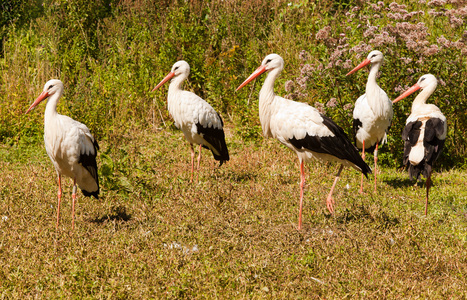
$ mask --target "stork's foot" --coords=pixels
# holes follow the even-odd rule
[[[362,195],[366,195],[368,194],[363,191],[363,187],[361,187],[359,191],[359,194]]]
[[[327,208],[331,214],[334,214],[334,205],[335,203],[333,198],[331,197],[333,196],[328,196],[327,201],[326,199],[326,204]]]

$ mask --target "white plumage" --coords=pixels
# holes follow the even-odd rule
[[[429,192],[431,185],[431,180],[432,168],[435,161],[439,156],[443,148],[447,132],[447,124],[446,119],[438,107],[432,104],[426,104],[427,100],[437,87],[437,80],[435,76],[430,74],[426,74],[421,77],[417,83],[393,101],[395,103],[416,91],[422,89],[418,96],[414,99],[412,106],[411,113],[406,122],[406,125],[402,133],[402,137],[404,141],[404,157],[403,162],[407,167],[411,179],[418,179],[422,174],[426,179],[426,199],[425,216],[427,212]]]
[[[190,67],[188,63],[182,60],[174,64],[171,71],[152,91],[156,90],[166,82],[171,79],[168,92],[168,109],[175,122],[176,127],[180,129],[184,134],[191,147],[191,181],[193,180],[194,164],[194,154],[193,144],[199,144],[198,169],[199,169],[201,154],[201,147],[211,150],[215,159],[220,161],[220,165],[229,160],[229,155],[225,140],[225,135],[223,129],[223,122],[219,114],[204,100],[192,92],[182,90],[182,84],[187,78],[190,72]]]
[[[56,108],[59,100],[63,93],[63,84],[60,80],[52,79],[45,84],[43,91],[29,108],[26,113],[42,101],[48,98],[44,116],[44,140],[46,150],[57,172],[59,188],[58,193],[57,222],[56,226],[58,227],[60,215],[60,208],[62,191],[61,186],[61,176],[64,175],[73,179],[73,190],[72,197],[73,201],[72,212],[72,226],[74,229],[74,211],[76,196],[76,184],[79,186],[85,196],[93,196],[98,199],[99,191],[96,157],[98,146],[97,142],[92,135],[90,131],[85,125],[66,116],[57,113]]]
[[[376,192],[377,172],[376,173],[377,162],[377,156],[378,144],[384,144],[387,139],[387,133],[390,127],[393,116],[393,110],[392,103],[385,92],[378,86],[376,79],[378,71],[383,61],[383,54],[379,51],[375,50],[370,52],[366,59],[346,75],[352,74],[367,65],[371,64],[370,70],[366,87],[366,93],[361,96],[357,99],[353,113],[353,127],[355,138],[355,144],[357,148],[362,150],[362,156],[365,160],[365,151],[374,151],[374,175],[375,177],[374,188]],[[363,176],[362,176],[360,192],[363,193]]]
[[[367,164],[362,160],[357,150],[348,139],[344,131],[329,118],[321,114],[314,108],[304,103],[296,102],[274,95],[274,83],[285,65],[283,60],[278,54],[270,54],[263,60],[262,65],[247,78],[237,89],[238,90],[263,73],[269,71],[259,94],[259,115],[263,133],[267,137],[274,137],[296,153],[299,159],[301,175],[300,190],[300,204],[298,229],[301,229],[303,195],[305,179],[304,174],[304,162],[314,158],[326,161],[334,161],[342,163],[326,201],[328,210],[332,213],[334,212],[332,195],[335,185],[344,165],[352,167],[366,175],[371,171]]]

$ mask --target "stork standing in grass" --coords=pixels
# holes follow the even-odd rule
[[[283,60],[278,54],[269,54],[262,63],[237,89],[238,90],[265,72],[269,72],[259,94],[259,115],[264,136],[278,139],[284,145],[296,152],[299,160],[301,177],[300,184],[300,201],[298,230],[302,228],[302,214],[304,187],[305,182],[304,163],[312,158],[316,158],[325,161],[336,161],[342,163],[326,200],[327,207],[330,212],[334,213],[334,201],[332,197],[333,191],[344,165],[350,166],[366,175],[372,171],[360,156],[357,150],[348,139],[344,131],[329,118],[321,114],[314,108],[306,104],[289,100],[275,95],[274,90],[274,83],[285,65]]]
[[[43,91],[28,109],[27,113],[42,101],[48,98],[44,116],[44,135],[45,147],[48,155],[52,161],[56,170],[58,178],[58,195],[57,218],[56,226],[58,230],[60,215],[60,209],[62,192],[61,183],[61,175],[69,176],[73,181],[72,204],[72,227],[74,230],[74,219],[77,184],[85,196],[93,196],[98,200],[99,190],[99,184],[97,170],[96,155],[99,148],[98,144],[87,127],[83,124],[68,117],[57,113],[56,108],[59,100],[63,93],[64,87],[62,82],[56,79],[52,79],[45,84]]]
[[[368,65],[371,65],[366,88],[366,93],[357,99],[353,113],[353,128],[355,139],[354,139],[356,147],[362,150],[362,156],[365,160],[365,151],[374,151],[374,189],[376,192],[377,186],[377,160],[378,144],[383,144],[387,139],[387,134],[389,130],[393,116],[393,110],[392,103],[385,92],[377,84],[376,79],[378,71],[383,61],[383,54],[379,51],[375,50],[370,52],[366,59],[347,74],[347,76]],[[360,194],[363,193],[363,174],[361,180]]]
[[[219,114],[204,100],[192,92],[182,90],[182,85],[189,75],[190,71],[190,65],[185,61],[182,60],[175,63],[169,73],[153,90],[154,91],[171,79],[168,91],[168,109],[175,122],[176,127],[182,130],[191,147],[191,182],[193,181],[194,165],[194,160],[195,154],[193,144],[199,144],[199,153],[197,161],[197,168],[199,169],[201,157],[201,147],[211,150],[215,160],[220,161],[220,166],[229,159],[229,155],[225,140],[225,135],[223,129],[223,122]]]
[[[427,212],[429,196],[429,192],[431,185],[431,177],[433,165],[435,161],[439,156],[443,148],[447,131],[447,126],[446,119],[438,107],[432,104],[425,103],[429,97],[435,90],[437,86],[437,80],[435,76],[430,74],[426,74],[421,77],[418,82],[398,97],[393,102],[395,103],[420,89],[422,90],[414,100],[412,106],[411,113],[406,122],[406,125],[402,133],[402,137],[404,141],[404,155],[403,162],[407,167],[411,179],[415,178],[419,179],[422,174],[426,179],[426,195],[425,216]]]

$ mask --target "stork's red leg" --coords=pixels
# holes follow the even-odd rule
[[[378,143],[376,143],[376,146],[374,152],[374,190],[376,193],[377,189],[377,159],[378,147]],[[363,172],[362,174],[362,179],[363,177]]]
[[[197,168],[199,171],[200,166],[201,156],[202,144],[200,144],[199,147],[199,153],[197,161]]]
[[[329,194],[327,198],[326,203],[327,207],[331,214],[335,213],[334,212],[334,207],[333,209],[334,203],[334,201],[332,197],[333,192],[340,175],[342,170],[343,170],[344,165],[342,163],[335,178]]]
[[[195,154],[193,146],[194,145],[190,143],[191,157],[191,175],[190,184],[193,180],[194,168],[194,160]]]
[[[202,146],[200,143],[199,148],[199,154],[197,160],[197,171],[198,169],[197,178],[197,182],[199,179],[199,172],[200,168],[201,154]]]
[[[363,139],[362,146],[362,158],[365,162],[365,142]],[[363,176],[364,176],[362,172],[361,177],[361,184],[360,191],[358,192],[363,193]]]
[[[302,161],[300,161],[300,194],[299,213],[299,217],[298,230],[301,230],[302,224],[302,211],[303,203],[304,189],[305,181],[304,166],[304,162]]]
[[[427,214],[428,202],[429,196],[429,192],[431,185],[431,175],[430,173],[426,181],[426,200],[425,213],[425,217]]]
[[[62,196],[61,180],[61,176],[59,173],[58,178],[58,201],[57,212],[57,216],[56,229],[58,230],[60,215],[61,198]]]
[[[75,209],[76,193],[77,188],[76,185],[76,180],[73,180],[72,200],[72,230],[74,230]]]

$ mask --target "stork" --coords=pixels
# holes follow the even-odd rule
[[[392,103],[385,92],[377,84],[376,79],[378,71],[383,61],[383,54],[379,51],[375,50],[370,52],[366,59],[345,75],[347,76],[368,65],[371,64],[370,70],[366,87],[366,92],[357,99],[353,113],[353,120],[354,142],[358,149],[362,149],[362,157],[365,161],[365,151],[374,151],[374,187],[375,193],[377,188],[377,159],[378,145],[386,142],[387,138],[387,134],[389,130],[393,116],[393,110]],[[363,176],[362,174],[361,181],[360,193],[363,193]]]
[[[300,165],[300,196],[298,230],[302,228],[302,214],[304,187],[305,182],[304,163],[314,158],[326,161],[336,161],[341,163],[335,179],[326,200],[327,209],[334,214],[334,201],[332,197],[333,191],[344,165],[352,167],[366,175],[372,171],[359,155],[358,151],[349,140],[344,131],[329,118],[321,114],[314,108],[306,104],[289,100],[274,94],[274,83],[285,65],[283,60],[278,54],[271,54],[265,57],[261,65],[238,87],[237,91],[264,72],[269,72],[259,94],[259,116],[264,136],[276,138],[283,144],[297,153]]]
[[[431,177],[433,165],[435,161],[439,156],[443,148],[447,132],[447,126],[446,119],[438,107],[432,104],[426,104],[427,100],[437,87],[437,80],[435,76],[431,74],[426,74],[421,77],[418,82],[394,100],[393,103],[397,102],[420,89],[422,90],[412,103],[411,113],[406,121],[406,125],[402,133],[402,137],[404,141],[404,155],[403,162],[406,166],[411,180],[414,178],[419,179],[422,174],[426,179],[425,215],[427,215],[429,192],[431,185]]]
[[[191,182],[193,181],[194,165],[194,160],[195,154],[193,144],[199,144],[199,153],[197,161],[197,167],[199,170],[201,157],[201,147],[211,150],[215,160],[220,161],[219,167],[225,162],[229,160],[229,155],[225,139],[225,135],[223,129],[223,122],[219,114],[204,100],[192,92],[182,90],[182,85],[189,75],[190,71],[190,65],[185,61],[182,60],[175,63],[168,74],[152,91],[156,90],[172,78],[168,91],[168,109],[175,122],[176,127],[181,129],[190,145],[191,153]]]
[[[52,162],[56,170],[58,178],[58,199],[56,228],[58,229],[60,214],[60,209],[62,193],[61,180],[62,175],[69,177],[73,180],[72,202],[72,229],[74,229],[74,220],[76,196],[76,186],[78,185],[82,191],[84,196],[92,196],[98,199],[99,193],[99,187],[98,172],[96,160],[96,155],[99,148],[97,141],[95,140],[87,126],[67,116],[58,114],[56,108],[59,100],[63,93],[64,87],[62,81],[55,79],[51,79],[45,85],[43,91],[32,104],[26,112],[27,113],[41,102],[48,98],[44,116],[44,139],[46,151]]]

